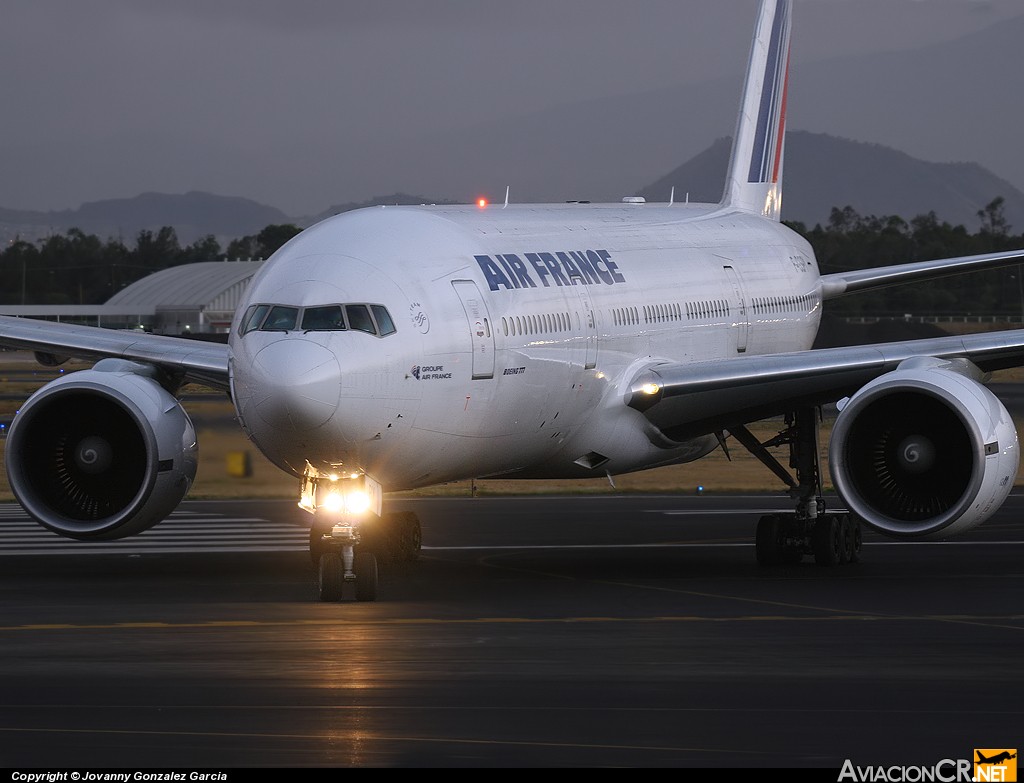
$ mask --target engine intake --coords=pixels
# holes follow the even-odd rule
[[[6,467],[12,490],[26,511],[44,527],[65,536],[82,540],[111,540],[139,533],[165,518],[181,502],[196,475],[197,445],[193,425],[180,403],[155,380],[156,370],[151,366],[107,358],[90,370],[74,373],[53,381],[33,394],[15,417],[6,445]]]
[[[989,517],[1001,505],[1012,488],[1019,462],[1017,433],[1003,404],[978,380],[982,373],[964,360],[947,361],[926,357],[906,360],[896,370],[874,380],[856,393],[843,407],[833,429],[830,447],[830,469],[835,487],[853,512],[874,529],[897,538],[940,538],[972,528]]]

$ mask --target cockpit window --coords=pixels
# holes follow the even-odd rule
[[[243,335],[254,330],[266,331],[290,331],[300,329],[305,332],[322,331],[358,331],[377,336],[385,337],[398,332],[395,324],[386,307],[376,304],[333,304],[302,308],[295,306],[268,304],[258,304],[248,307],[240,322],[239,334]]]
[[[371,309],[377,324],[379,334],[383,337],[394,333],[397,331],[391,318],[389,313],[386,308],[380,305],[371,305]]]
[[[246,311],[239,323],[239,330],[240,334],[246,334],[246,326],[257,308],[257,305],[251,305]]]
[[[273,306],[269,314],[261,328],[262,331],[287,331],[295,329],[299,310],[295,307],[279,306]]]
[[[307,308],[303,311],[302,324],[302,329],[306,331],[336,331],[345,330],[346,326],[341,305],[331,305],[320,307]]]
[[[345,308],[349,325],[352,330],[362,331],[372,334],[376,334],[376,329],[370,316],[369,310],[366,305],[346,305]]]
[[[258,328],[265,317],[270,308],[270,305],[252,305],[247,311],[240,325],[240,334],[243,335]]]

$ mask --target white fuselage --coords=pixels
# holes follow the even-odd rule
[[[643,369],[654,365],[808,349],[820,323],[820,279],[813,253],[804,239],[776,222],[710,205],[569,205],[371,208],[343,214],[307,229],[274,255],[251,283],[232,330],[230,366],[233,396],[241,423],[264,454],[281,467],[301,475],[307,461],[319,471],[363,470],[390,491],[479,476],[578,477],[620,473],[700,458],[716,446],[713,434],[681,442],[668,440],[622,400],[629,382]],[[255,330],[239,335],[239,321],[251,305],[266,304],[306,308],[341,303],[366,303],[385,307],[397,330],[386,337],[355,331]]]

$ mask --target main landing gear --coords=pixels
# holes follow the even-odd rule
[[[860,521],[847,513],[826,512],[822,495],[818,443],[818,409],[807,407],[786,416],[786,429],[763,445],[743,425],[729,430],[732,435],[789,486],[789,494],[797,502],[794,513],[781,513],[762,516],[757,525],[755,543],[757,562],[762,566],[793,565],[799,563],[805,555],[812,555],[817,565],[825,567],[859,562],[861,556],[862,536]],[[790,450],[790,465],[796,472],[795,479],[766,449],[787,444]]]
[[[814,519],[802,518],[797,512],[790,514],[777,514],[762,516],[758,522],[756,534],[756,555],[758,564],[762,566],[793,565],[800,563],[805,555],[813,555],[816,564],[820,566],[832,566],[859,562],[861,555],[862,532],[859,521],[847,514],[823,513]]]
[[[317,569],[319,597],[323,602],[335,602],[343,599],[348,585],[352,585],[354,600],[359,601],[373,601],[377,600],[379,581],[379,564],[416,561],[421,547],[421,530],[418,518],[412,512],[398,512],[364,521],[343,521],[337,524],[326,526],[315,521],[310,531],[310,553],[313,564]]]

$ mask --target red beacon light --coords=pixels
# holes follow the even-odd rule
[[[479,197],[476,203],[479,208],[485,208],[488,204],[487,198]]]

